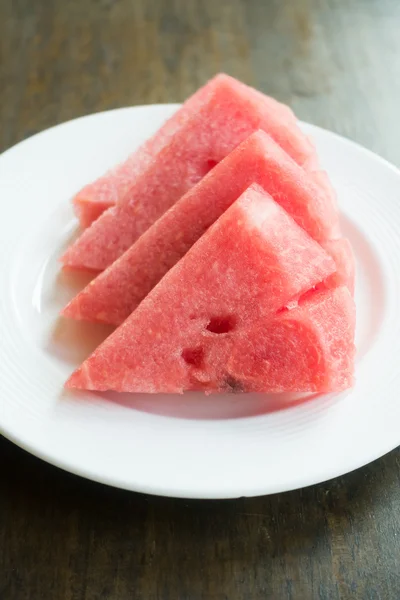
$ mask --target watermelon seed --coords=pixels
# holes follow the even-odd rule
[[[236,320],[235,316],[231,315],[224,316],[220,316],[211,318],[206,328],[209,331],[213,333],[220,334],[227,333],[231,331],[235,328],[236,324]]]
[[[198,347],[196,348],[187,348],[183,349],[181,355],[184,361],[188,364],[200,369],[203,365],[204,351],[202,347]]]
[[[228,392],[237,393],[243,393],[245,390],[243,385],[241,382],[230,375],[227,375],[225,379],[225,385],[227,389]]]

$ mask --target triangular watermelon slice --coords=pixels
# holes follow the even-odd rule
[[[283,311],[270,321],[259,321],[253,326],[238,336],[227,364],[227,369],[232,387],[240,388],[247,391],[271,392],[316,392],[323,393],[347,389],[353,385],[354,358],[355,308],[353,299],[347,287],[343,286],[324,291],[316,291],[305,295],[296,308]]]
[[[118,325],[124,321],[165,274],[190,248],[208,228],[239,196],[253,182],[260,184],[315,240],[324,239],[330,234],[332,223],[339,221],[336,205],[325,196],[303,169],[296,164],[264,131],[259,130],[244,141],[195,186],[191,189],[158,220],[117,260],[86,287],[64,310],[64,316]]]
[[[265,130],[291,155],[300,162],[313,152],[307,139],[294,123],[288,121],[285,110],[271,108],[272,101],[230,78],[222,77],[207,96],[207,100],[191,115],[140,173],[136,173],[131,187],[117,202],[116,206],[103,213],[80,237],[67,251],[62,258],[63,265],[76,268],[86,268],[100,271],[105,269],[125,251],[173,204],[242,141],[257,129]],[[338,225],[332,222],[332,231]]]
[[[315,150],[298,128],[294,114],[288,107],[244,84],[224,74],[219,74],[214,77],[190,97],[186,101],[182,106],[161,128],[124,162],[109,171],[103,176],[83,188],[75,197],[73,201],[82,226],[87,227],[106,209],[114,205],[118,200],[124,196],[140,173],[144,171],[150,162],[165,146],[171,138],[200,107],[208,101],[220,86],[230,86],[233,93],[244,94],[251,98],[257,106],[264,105],[272,115],[275,115],[278,122],[286,123],[290,131],[288,135],[283,135],[285,127],[282,131],[279,140],[282,146],[300,165],[316,163],[313,168],[318,168]]]
[[[229,380],[226,365],[235,345],[236,338],[259,321],[267,321],[282,307],[305,292],[330,275],[335,269],[333,259],[261,188],[253,184],[210,228],[178,263],[168,273],[124,323],[100,346],[70,378],[66,387],[136,392],[182,392],[189,389],[204,389],[214,391],[227,388]]]

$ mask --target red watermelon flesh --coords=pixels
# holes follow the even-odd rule
[[[336,271],[328,277],[326,281],[320,287],[333,288],[345,285],[349,290],[352,296],[354,295],[355,281],[355,259],[351,244],[347,238],[338,238],[340,239],[327,241],[322,244],[324,248],[332,257],[336,264]]]
[[[272,319],[264,323],[260,321],[237,337],[232,353],[227,364],[227,368],[232,386],[248,391],[263,392],[318,392],[322,393],[343,391],[353,385],[354,360],[355,307],[353,299],[347,288],[343,286],[334,289],[310,293],[294,309],[282,312]]]
[[[73,199],[76,212],[83,227],[87,227],[100,216],[102,212],[113,205],[128,191],[134,180],[148,165],[156,154],[162,150],[174,133],[180,129],[190,115],[197,110],[207,99],[209,95],[227,76],[220,74],[209,81],[187,100],[161,127],[155,134],[146,141],[122,163],[118,165],[93,182],[85,186]],[[290,121],[293,117],[287,109],[287,117]]]
[[[109,209],[94,222],[67,251],[62,258],[63,265],[76,268],[86,268],[100,271],[108,267],[126,250],[173,204],[242,141],[257,129],[267,130],[289,154],[297,157],[299,163],[311,151],[308,140],[293,123],[289,123],[282,109],[273,110],[271,101],[262,101],[244,85],[224,76],[209,95],[207,100],[182,126],[135,180],[129,190],[113,208]]]
[[[80,226],[84,229],[90,226],[94,221],[98,219],[100,215],[113,205],[114,203],[106,201],[96,200],[92,200],[90,195],[91,191],[90,187],[94,184],[89,184],[79,192],[73,199],[74,208],[76,216],[78,217]],[[110,172],[106,174],[110,177]]]
[[[125,253],[86,287],[64,310],[64,316],[118,325],[124,321],[165,274],[190,248],[208,228],[239,196],[253,182],[260,184],[314,239],[322,240],[329,236],[333,224],[338,221],[338,213],[334,201],[330,202],[314,184],[311,178],[263,131],[259,130],[246,139],[197,184],[193,187],[140,237]]]
[[[337,205],[337,200],[336,193],[333,187],[326,171],[318,169],[320,170],[307,171],[309,175],[313,178],[314,184],[320,189],[320,194],[324,195],[328,204],[333,205]],[[335,222],[332,226],[330,237],[331,239],[335,239],[341,237],[340,225],[339,221],[335,221]]]
[[[227,388],[226,362],[232,351],[237,336],[258,321],[270,318],[293,297],[297,297],[333,272],[334,263],[317,242],[313,241],[263,189],[253,184],[208,230],[189,251],[167,274],[123,324],[101,345],[69,379],[66,387],[133,392],[182,392],[189,389],[221,390]]]
[[[129,189],[138,175],[145,170],[151,160],[160,152],[170,139],[184,124],[188,118],[207,102],[214,92],[220,86],[228,85],[239,94],[248,94],[256,104],[261,103],[293,130],[287,141],[283,140],[284,146],[300,164],[313,164],[317,161],[315,152],[312,146],[298,129],[295,117],[292,111],[286,106],[248,86],[224,74],[218,74],[189,98],[175,114],[148,140],[124,162],[109,171],[103,176],[86,186],[77,194],[73,200],[76,212],[83,227],[89,226],[102,212],[116,203]],[[290,137],[295,138],[291,142]]]

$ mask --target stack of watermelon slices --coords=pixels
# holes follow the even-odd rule
[[[66,387],[126,392],[169,393],[202,390],[208,393],[228,391],[295,392],[338,392],[353,385],[355,312],[354,299],[354,260],[350,243],[340,235],[339,219],[334,192],[325,173],[320,170],[315,149],[299,128],[291,109],[225,75],[218,75],[192,96],[152,138],[122,164],[79,192],[74,201],[82,226],[89,225],[61,259],[66,267],[97,270],[98,276],[62,311],[65,317],[114,324],[118,327],[69,379]]]

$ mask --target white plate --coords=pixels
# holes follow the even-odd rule
[[[351,471],[383,455],[400,444],[400,318],[400,173],[393,166],[357,145],[309,124],[303,127],[314,138],[323,163],[338,191],[344,230],[354,245],[357,259],[357,383],[353,391],[339,396],[319,397],[307,403],[271,413],[271,399],[256,394],[203,397],[200,393],[181,396],[112,396],[64,393],[62,384],[73,369],[107,332],[101,327],[57,321],[58,311],[79,287],[77,282],[60,273],[57,259],[76,229],[69,198],[85,183],[103,173],[105,169],[124,158],[171,114],[178,105],[159,105],[116,110],[89,116],[63,124],[22,142],[0,156],[0,196],[2,200],[2,217],[0,221],[1,293],[0,303],[1,381],[0,427],[5,436],[34,454],[62,468],[97,481],[132,490],[179,497],[221,498],[267,494],[310,485]]]

